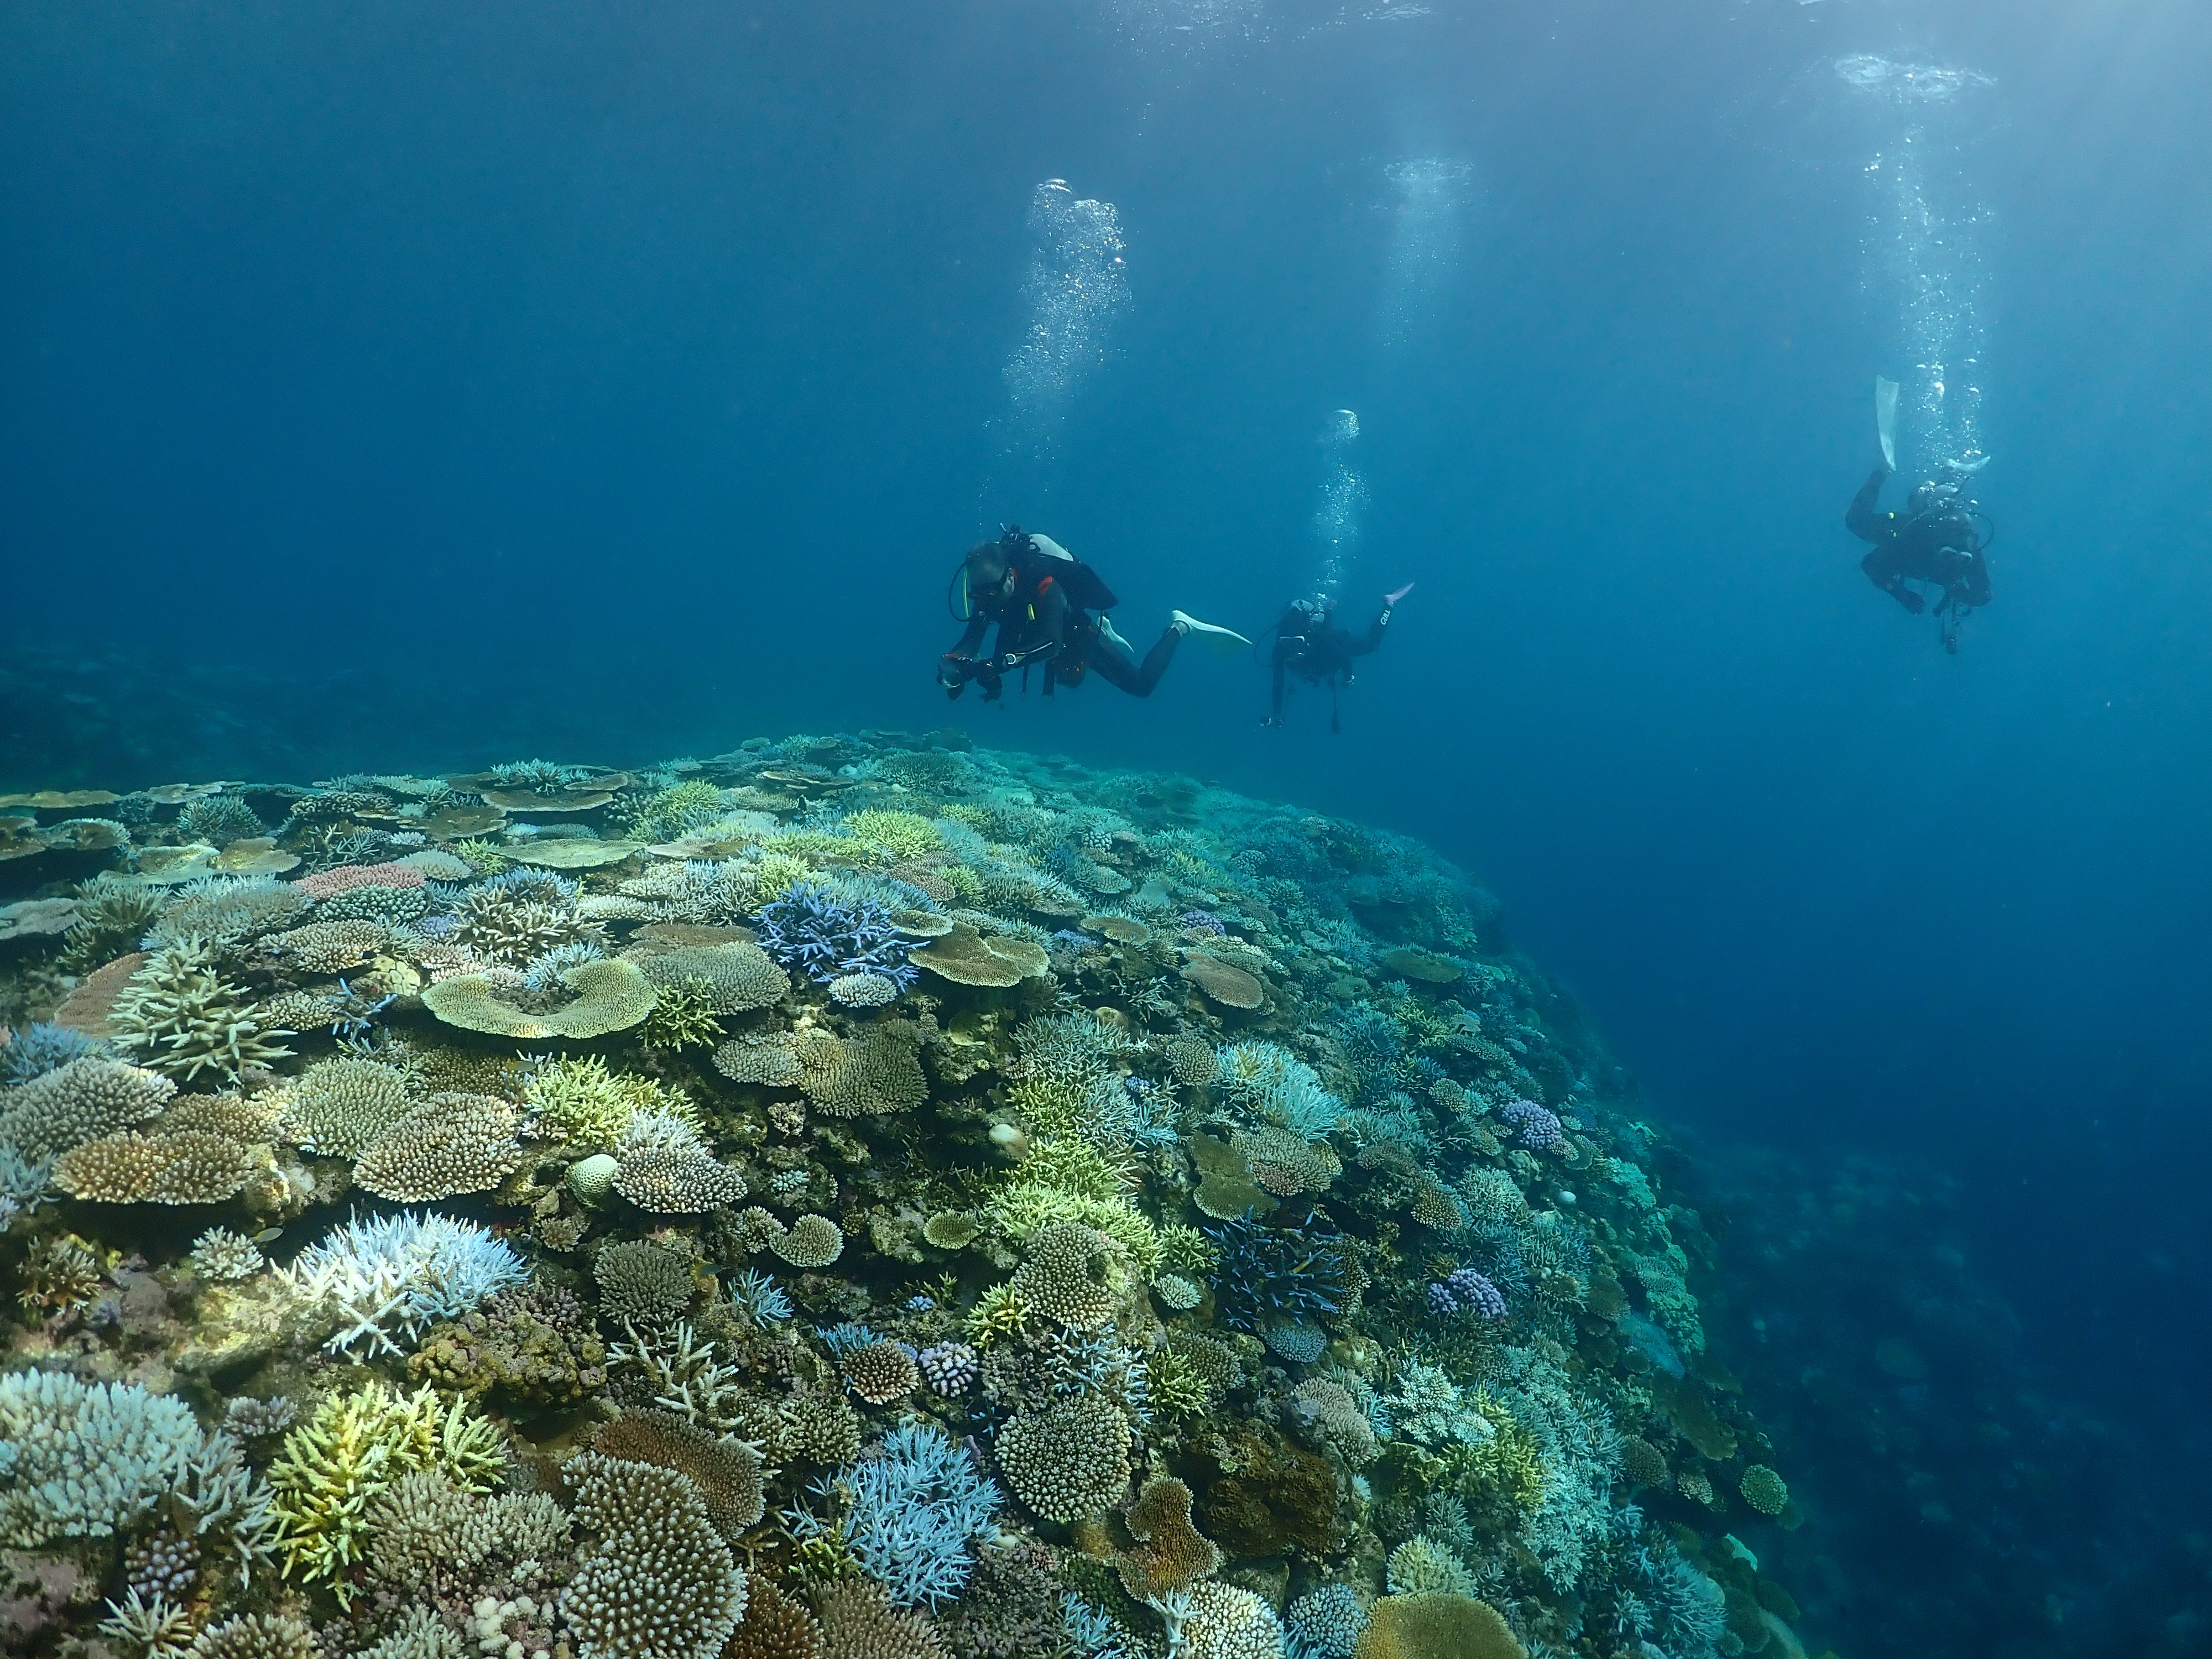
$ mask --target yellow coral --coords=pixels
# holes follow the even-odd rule
[[[894,859],[913,859],[944,849],[944,837],[929,819],[919,814],[897,810],[868,809],[853,813],[846,821],[845,830],[875,851]]]
[[[966,1322],[967,1335],[977,1348],[988,1347],[1000,1336],[1018,1334],[1029,1316],[1028,1304],[1014,1291],[1010,1283],[1000,1283],[985,1290]]]
[[[505,1465],[498,1431],[459,1401],[448,1407],[428,1385],[410,1396],[398,1396],[380,1382],[371,1382],[356,1393],[325,1398],[311,1420],[288,1434],[280,1457],[268,1468],[285,1576],[330,1579],[341,1605],[349,1605],[351,1587],[341,1574],[362,1558],[367,1541],[367,1510],[373,1500],[404,1474],[435,1470],[462,1488],[488,1492]]]
[[[675,1116],[696,1129],[702,1125],[696,1108],[680,1089],[665,1086],[643,1076],[611,1071],[602,1057],[590,1055],[555,1060],[540,1067],[524,1092],[524,1103],[537,1113],[547,1126],[574,1145],[611,1146],[638,1111],[656,1112]]]

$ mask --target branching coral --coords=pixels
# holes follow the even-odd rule
[[[405,1076],[393,1066],[363,1058],[339,1057],[311,1065],[293,1086],[281,1127],[294,1144],[323,1156],[355,1158],[386,1136],[412,1109]]]
[[[823,1112],[842,1117],[913,1109],[927,1098],[927,1085],[916,1054],[917,1032],[904,1021],[884,1021],[860,1027],[852,1036],[841,1040],[817,1029],[802,1033],[794,1046],[801,1088]]]
[[[293,1054],[274,1040],[292,1034],[280,1029],[264,1029],[248,1006],[243,991],[215,972],[211,946],[193,938],[156,952],[133,976],[111,1013],[110,1023],[123,1044],[140,1053],[154,1068],[191,1080],[208,1070],[234,1080],[249,1066],[265,1066]]]
[[[600,1055],[544,1060],[533,1067],[523,1097],[525,1105],[538,1116],[544,1131],[579,1146],[612,1146],[637,1112],[648,1112],[677,1116],[696,1124],[696,1111],[680,1091],[669,1089],[646,1077],[612,1071]]]
[[[59,1538],[105,1536],[144,1516],[181,1478],[203,1443],[202,1433],[184,1401],[128,1383],[85,1383],[63,1373],[31,1371],[0,1376],[0,1540],[15,1548],[36,1548]]]
[[[861,1459],[808,1489],[818,1504],[835,1512],[831,1521],[806,1510],[787,1510],[783,1519],[799,1541],[834,1535],[854,1560],[882,1586],[896,1607],[935,1606],[957,1596],[973,1571],[972,1547],[997,1534],[996,1515],[1004,1500],[997,1486],[979,1470],[970,1455],[933,1426],[912,1422],[893,1431]]]
[[[380,1139],[362,1152],[354,1169],[355,1183],[371,1193],[401,1202],[424,1202],[492,1189],[516,1170],[524,1155],[516,1138],[518,1112],[505,1102],[485,1095],[443,1092],[433,1095],[391,1126]]]
[[[891,980],[902,989],[912,984],[917,971],[906,959],[912,941],[899,931],[888,908],[869,900],[843,902],[825,885],[810,881],[795,884],[780,896],[761,906],[755,917],[762,947],[784,966],[804,972],[816,982],[825,985],[842,975],[874,973]]]
[[[1343,1240],[1325,1231],[1287,1227],[1274,1228],[1237,1219],[1203,1230],[1221,1251],[1213,1278],[1223,1322],[1233,1329],[1257,1333],[1274,1320],[1334,1315],[1342,1309],[1347,1295]]]
[[[746,1195],[747,1185],[740,1172],[715,1160],[690,1122],[672,1114],[639,1111],[624,1127],[615,1146],[617,1168],[612,1182],[614,1190],[641,1208],[662,1213],[696,1213],[738,1202]]]
[[[635,954],[635,963],[648,982],[659,988],[682,987],[715,1016],[724,1016],[774,1006],[791,988],[788,977],[758,945],[737,941],[716,945],[680,946],[648,954]]]
[[[404,1212],[345,1223],[307,1248],[281,1271],[303,1305],[336,1318],[339,1328],[324,1346],[349,1354],[357,1344],[366,1343],[371,1352],[397,1352],[396,1333],[413,1340],[435,1321],[455,1319],[507,1286],[524,1282],[527,1273],[513,1249],[474,1224],[441,1214]]]
[[[296,925],[308,911],[312,899],[297,886],[264,875],[236,878],[213,877],[191,882],[178,890],[145,939],[149,948],[168,950],[197,939],[213,945],[233,945]]]
[[[1131,1432],[1127,1416],[1109,1401],[1080,1398],[1060,1402],[1042,1412],[1018,1413],[1000,1429],[994,1443],[994,1455],[1011,1491],[1042,1518],[1068,1522],[1109,1509],[1120,1498],[1130,1478]]]
[[[0,1142],[27,1162],[38,1163],[90,1140],[143,1123],[159,1115],[175,1096],[177,1085],[169,1079],[118,1060],[86,1055],[0,1094]]]
[[[371,1382],[356,1392],[326,1397],[309,1421],[293,1430],[269,1471],[285,1576],[328,1580],[342,1605],[351,1600],[346,1570],[362,1559],[368,1544],[370,1504],[404,1474],[436,1471],[460,1490],[486,1492],[505,1467],[503,1444],[496,1430],[460,1402],[448,1406],[427,1385],[412,1395],[397,1395],[381,1383]]]

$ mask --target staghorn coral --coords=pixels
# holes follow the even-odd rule
[[[695,1659],[717,1652],[736,1628],[746,1604],[747,1578],[713,1524],[698,1487],[678,1471],[586,1452],[570,1462],[566,1474],[575,1492],[576,1523],[599,1536],[596,1547],[562,1593],[561,1605],[583,1659]]]
[[[154,953],[132,977],[110,1013],[110,1024],[120,1043],[139,1053],[153,1068],[191,1080],[207,1070],[234,1080],[248,1066],[266,1066],[294,1053],[273,1040],[292,1034],[280,1028],[264,1027],[249,1006],[242,990],[215,972],[211,945],[197,938],[183,939]]]
[[[498,1432],[459,1401],[447,1407],[428,1386],[410,1395],[398,1395],[374,1381],[355,1392],[325,1397],[312,1419],[288,1433],[280,1455],[269,1468],[285,1576],[328,1581],[342,1606],[351,1601],[346,1571],[363,1558],[370,1534],[369,1506],[404,1475],[435,1472],[459,1489],[483,1492],[500,1474],[506,1460]]]
[[[522,1283],[527,1273],[512,1248],[475,1224],[441,1214],[404,1212],[343,1224],[302,1250],[280,1272],[304,1308],[331,1319],[338,1328],[324,1346],[349,1353],[357,1343],[367,1343],[371,1352],[397,1352],[394,1333],[415,1339],[436,1321],[454,1319],[508,1285]]]
[[[827,985],[842,975],[874,974],[890,979],[902,990],[912,984],[917,973],[908,959],[908,939],[902,935],[887,906],[863,896],[845,900],[827,884],[811,878],[798,882],[760,907],[754,916],[762,949],[787,968],[803,972],[817,984]]]
[[[714,1048],[722,1037],[722,1027],[717,1014],[715,989],[711,981],[696,975],[658,984],[655,1005],[639,1030],[641,1040],[651,1046],[677,1050],[690,1048]]]
[[[580,1146],[612,1146],[637,1113],[647,1112],[673,1115],[692,1123],[696,1114],[680,1091],[668,1089],[645,1077],[612,1071],[601,1056],[589,1055],[547,1060],[534,1066],[522,1096],[524,1104],[538,1117],[544,1133]]]
[[[1472,1596],[1476,1588],[1473,1576],[1451,1551],[1425,1534],[1418,1534],[1393,1550],[1388,1560],[1388,1583],[1391,1595],[1407,1596],[1440,1593]]]
[[[45,1075],[77,1059],[88,1056],[113,1058],[108,1045],[103,1041],[67,1026],[39,1021],[15,1033],[4,1045],[0,1045],[0,1085],[21,1084]]]
[[[456,922],[448,940],[483,961],[520,968],[550,951],[583,939],[604,945],[604,934],[599,925],[577,913],[574,888],[547,872],[508,872],[520,879],[496,879],[468,890],[453,908]]]
[[[817,1500],[838,1506],[834,1523],[804,1510],[787,1512],[785,1518],[796,1540],[834,1537],[858,1565],[881,1586],[893,1606],[935,1607],[958,1596],[973,1571],[973,1546],[997,1534],[996,1516],[1004,1501],[999,1488],[980,1471],[968,1452],[933,1425],[910,1422],[890,1432],[862,1458],[809,1488]]]
[[[1221,1252],[1213,1280],[1223,1322],[1233,1329],[1256,1333],[1275,1320],[1337,1314],[1345,1305],[1347,1296],[1343,1241],[1334,1234],[1289,1227],[1269,1228],[1247,1220],[1232,1220],[1203,1230]]]

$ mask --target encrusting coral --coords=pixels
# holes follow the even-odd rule
[[[100,1595],[54,1609],[58,1652],[100,1640],[130,1659],[1030,1659],[1038,1655],[1333,1659],[1784,1650],[1766,1530],[1802,1519],[1749,1405],[1711,1351],[1698,1302],[1719,1254],[1628,1083],[1558,991],[1499,941],[1490,902],[1418,842],[1190,782],[872,732],[789,738],[621,773],[533,760],[460,775],[122,797],[75,829],[27,811],[6,834],[73,848],[86,882],[10,893],[0,986],[24,1012],[0,1055],[0,1261],[20,1325],[0,1389],[0,1542],[40,1571],[101,1560]],[[178,802],[199,826],[252,835],[178,847]]]

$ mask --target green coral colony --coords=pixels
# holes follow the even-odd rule
[[[1705,1343],[1692,1283],[1713,1249],[1610,1065],[1558,994],[1503,945],[1483,896],[1418,843],[1191,782],[880,732],[776,742],[625,773],[531,762],[465,775],[12,797],[0,809],[0,852],[15,879],[0,975],[0,1214],[16,1318],[0,1387],[0,1519],[9,1650],[192,1659],[1227,1659],[1798,1654],[1794,1606],[1746,1543],[1798,1519],[1771,1449]]]

